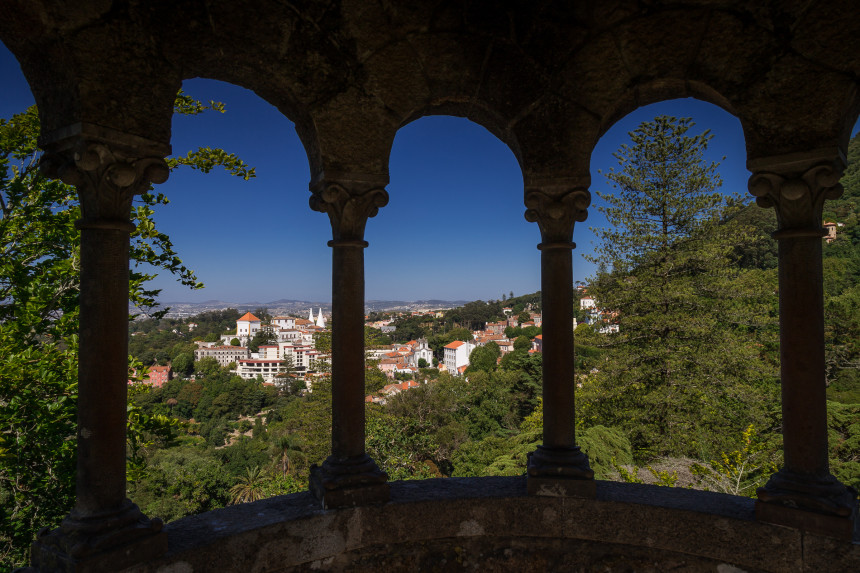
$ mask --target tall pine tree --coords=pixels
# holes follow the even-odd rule
[[[775,278],[772,271],[741,269],[734,247],[750,240],[759,231],[730,217],[744,202],[719,194],[718,164],[704,159],[711,133],[691,134],[692,120],[662,116],[641,124],[615,154],[619,168],[604,174],[616,191],[597,193],[607,205],[598,208],[612,226],[594,230],[601,241],[591,260],[601,268],[590,289],[607,319],[618,324],[620,332],[595,336],[595,344],[606,348],[605,361],[587,380],[580,400],[585,421],[625,428],[641,459],[656,455],[683,455],[704,458],[724,450],[748,424],[768,425],[766,411],[777,388],[775,366],[769,358],[775,334]]]

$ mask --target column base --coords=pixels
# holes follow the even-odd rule
[[[819,534],[850,541],[857,533],[858,525],[858,506],[856,490],[843,484],[830,474],[824,479],[810,477],[788,471],[783,468],[771,477],[765,486],[757,490],[756,518],[761,521],[783,525]]]
[[[529,453],[527,469],[527,490],[530,495],[561,497],[579,497],[592,498],[596,497],[596,483],[594,479],[594,473],[589,466],[587,455],[577,446],[566,448],[551,449],[540,445],[535,452]]]
[[[58,529],[51,531],[42,531],[31,546],[32,570],[47,572],[78,573],[91,573],[122,570],[131,566],[163,555],[167,550],[167,535],[162,531],[163,523],[159,518],[148,519],[131,500],[126,499],[122,507],[116,511],[95,515],[82,516],[74,510],[64,520]]]
[[[385,503],[391,499],[387,481],[388,477],[368,455],[364,454],[353,458],[337,458],[331,456],[325,460],[321,466],[314,465],[311,467],[309,488],[312,494],[321,502],[324,509],[359,506],[377,503]]]

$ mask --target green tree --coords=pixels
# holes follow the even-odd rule
[[[206,378],[212,377],[221,371],[221,366],[217,359],[213,357],[203,357],[201,360],[194,362],[194,371]]]
[[[130,489],[129,496],[148,515],[156,515],[168,521],[226,506],[229,502],[230,476],[225,474],[220,463],[211,450],[189,445],[157,451],[150,460],[147,475]]]
[[[603,309],[616,313],[620,333],[600,336],[597,342],[607,350],[599,373],[587,377],[580,401],[584,418],[626,430],[639,456],[662,454],[710,456],[727,449],[720,440],[739,433],[751,423],[767,428],[767,409],[777,390],[775,364],[769,355],[775,330],[775,277],[771,271],[738,269],[734,248],[757,233],[748,225],[724,222],[745,205],[716,192],[721,183],[716,163],[704,160],[711,133],[690,134],[693,121],[662,116],[641,124],[615,155],[620,169],[605,173],[615,192],[597,192],[607,205],[599,208],[611,226],[595,230],[601,242],[590,259],[609,271],[598,273],[590,291]]]
[[[321,331],[313,334],[315,349],[320,352],[324,354],[331,354],[331,331]]]
[[[469,366],[466,372],[469,373],[477,371],[481,371],[490,372],[496,369],[498,359],[501,355],[500,349],[497,343],[491,341],[484,345],[476,347],[471,353],[469,359]]]
[[[423,479],[434,477],[434,464],[428,460],[434,448],[430,437],[419,429],[419,425],[413,420],[386,416],[375,412],[368,417],[366,428],[366,445],[368,453],[382,464],[382,469],[388,473],[390,480]]]
[[[365,392],[368,394],[373,394],[379,392],[389,381],[385,374],[379,368],[368,366],[365,371]]]
[[[824,281],[826,356],[828,392],[829,398],[846,403],[860,403],[860,134],[856,134],[848,145],[848,166],[841,182],[845,190],[840,198],[826,202],[824,216],[826,221],[838,223],[836,239],[824,243]]]
[[[248,344],[248,349],[252,352],[256,352],[259,350],[259,346],[271,344],[277,341],[276,337],[270,328],[263,327],[254,334]]]
[[[830,455],[830,462],[833,473],[840,481],[855,488],[860,488],[860,403],[850,404],[842,404],[835,402],[827,401]]]
[[[279,459],[282,476],[286,477],[292,468],[292,459],[303,455],[302,450],[303,448],[301,439],[297,434],[283,434],[274,439],[272,445],[273,453],[275,453]]]
[[[523,335],[517,337],[514,341],[514,350],[523,350],[528,351],[531,347],[531,342],[527,336],[521,336]]]
[[[193,353],[181,353],[172,360],[172,368],[177,375],[182,376],[188,376],[193,372],[194,362]]]

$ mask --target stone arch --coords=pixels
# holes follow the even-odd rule
[[[417,110],[398,126],[398,130],[424,117],[444,115],[464,118],[486,129],[505,145],[512,153],[522,169],[522,149],[515,133],[506,126],[506,121],[493,110],[483,106],[476,102],[441,101],[433,105]]]
[[[715,105],[737,117],[737,113],[729,100],[724,97],[720,92],[708,85],[698,81],[672,78],[652,80],[638,84],[631,89],[625,91],[614,104],[611,113],[601,121],[598,138],[602,137],[616,122],[638,109],[654,103],[675,99],[692,98]]]
[[[451,248],[480,252],[493,249],[497,237],[484,226],[506,229],[506,251],[510,250],[509,266],[491,264],[489,259],[476,258],[471,268],[481,270],[483,284],[505,284],[510,266],[521,270],[536,259],[533,242],[520,238],[534,236],[532,226],[523,219],[521,167],[509,146],[483,125],[463,116],[427,114],[400,128],[392,147],[390,193],[391,201],[368,226],[371,248],[367,252],[368,289],[373,275],[388,277],[385,281],[411,281],[411,285],[422,285],[421,277],[438,274],[443,266],[434,254]],[[409,249],[421,254],[422,265],[412,263],[418,259],[405,257],[392,267],[389,250],[379,251],[379,230],[397,228]],[[456,232],[440,231],[440,220],[457,221]],[[495,298],[489,294],[473,293],[467,300]],[[417,298],[440,298],[422,289],[426,292]],[[452,266],[442,272],[457,273]],[[514,284],[513,289],[523,293],[522,287]],[[451,288],[450,296],[456,296]]]
[[[220,73],[216,70],[212,70],[193,76],[185,76],[182,80],[201,78],[225,82],[249,90],[262,100],[272,105],[288,120],[293,123],[297,134],[306,154],[306,158],[312,175],[322,170],[323,160],[318,132],[314,121],[306,108],[295,102],[288,92],[261,82],[254,75],[246,76],[240,73]]]
[[[430,31],[410,34],[407,39],[398,39],[377,48],[361,62],[365,93],[380,110],[371,112],[388,124],[388,134],[378,134],[387,138],[387,157],[397,130],[415,120],[428,115],[448,115],[467,118],[487,129],[508,146],[522,165],[523,154],[520,142],[512,128],[518,115],[523,115],[539,96],[530,91],[524,96],[511,85],[542,85],[546,82],[536,72],[535,63],[519,54],[511,43],[484,36],[450,32]]]

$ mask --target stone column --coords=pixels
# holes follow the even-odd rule
[[[333,250],[332,293],[332,453],[321,465],[311,467],[310,489],[326,509],[387,501],[389,497],[387,476],[365,452],[364,261],[364,249],[369,244],[363,239],[366,220],[376,215],[378,208],[387,204],[388,196],[384,188],[388,178],[371,178],[352,175],[326,179],[312,185],[311,209],[329,214],[334,238],[328,244]]]
[[[820,533],[850,539],[857,516],[856,492],[840,483],[829,471],[825,379],[823,302],[822,238],[826,233],[822,227],[823,201],[841,196],[842,188],[838,181],[845,167],[845,156],[837,149],[825,150],[752,160],[747,165],[753,173],[749,183],[750,192],[757,197],[758,206],[775,208],[779,229],[772,235],[779,241],[779,271],[780,347],[784,465],[757,493],[756,515],[758,519]]]
[[[42,165],[44,173],[77,187],[83,217],[76,223],[81,232],[81,253],[76,500],[75,506],[57,530],[41,534],[32,547],[32,563],[42,571],[96,571],[119,570],[141,561],[156,557],[166,552],[167,542],[160,519],[148,519],[126,496],[126,411],[128,368],[129,237],[134,225],[129,221],[133,196],[148,189],[150,182],[162,182],[167,179],[168,169],[162,154],[151,155],[138,147],[77,138],[75,142],[49,148]]]
[[[575,444],[573,304],[572,249],[576,247],[572,240],[575,222],[586,220],[590,196],[587,186],[580,187],[562,184],[544,184],[527,188],[525,199],[527,220],[538,223],[541,233],[541,269],[543,357],[543,444],[529,455],[527,484],[529,493],[539,495],[594,497],[595,484],[586,454]]]

